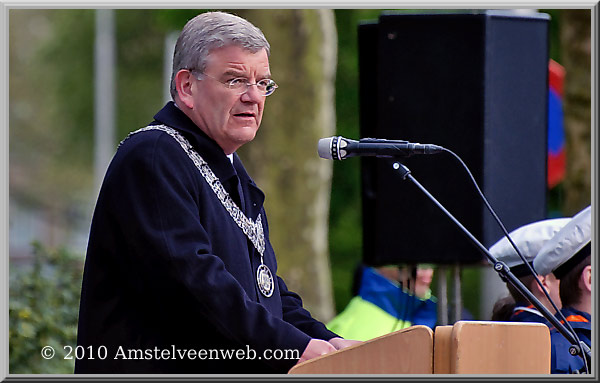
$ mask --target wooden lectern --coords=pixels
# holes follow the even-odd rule
[[[292,374],[550,374],[550,337],[548,327],[542,324],[535,323],[469,321],[460,321],[451,326],[437,326],[434,332],[426,326],[414,326],[385,335],[345,349],[310,360],[295,366],[288,372]]]

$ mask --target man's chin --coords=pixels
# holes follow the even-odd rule
[[[231,137],[236,141],[241,144],[244,144],[253,140],[255,137],[258,129],[254,127],[241,127],[236,132],[234,137]]]

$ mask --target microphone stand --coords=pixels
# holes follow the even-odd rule
[[[572,344],[568,351],[573,356],[578,355],[583,358],[587,366],[591,366],[591,349],[582,341],[578,343],[573,334],[567,330],[565,326],[534,296],[528,288],[524,286],[520,280],[511,272],[509,267],[503,262],[497,260],[459,221],[423,186],[411,175],[411,171],[405,166],[398,162],[394,162],[393,168],[399,171],[403,180],[409,179],[413,183],[432,201],[453,221],[480,251],[483,254],[488,258],[489,262],[493,264],[494,269],[504,281],[508,281],[539,310],[542,315]]]

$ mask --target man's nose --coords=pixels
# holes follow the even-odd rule
[[[247,102],[253,102],[257,103],[261,101],[264,99],[264,95],[258,90],[258,86],[255,84],[251,84],[247,86],[247,90],[241,96],[242,101]]]

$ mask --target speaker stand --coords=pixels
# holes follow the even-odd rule
[[[446,273],[447,273],[447,265],[440,265],[436,272],[438,285],[437,283],[438,312],[438,325],[442,326],[449,324],[448,306],[447,279]]]
[[[457,261],[452,267],[452,292],[453,296],[452,303],[452,322],[453,324],[462,319],[461,317],[462,313],[462,302],[461,291],[462,293],[461,284],[461,270],[460,265]]]

